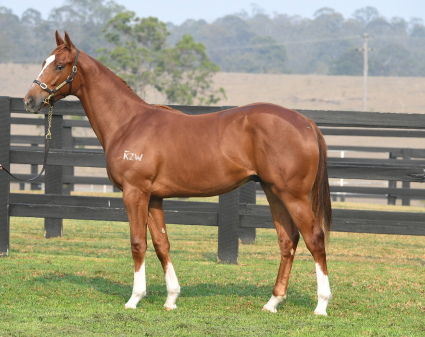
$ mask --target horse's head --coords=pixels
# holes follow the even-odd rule
[[[46,99],[51,95],[50,102],[52,103],[70,94],[72,84],[72,93],[78,89],[78,81],[72,81],[77,70],[75,62],[77,58],[77,50],[71,41],[66,31],[65,34],[65,42],[56,30],[56,38],[57,46],[48,58],[43,63],[41,72],[30,88],[24,99],[24,103],[27,111],[33,113],[39,113],[42,108],[46,105]],[[66,80],[67,83],[63,84]]]

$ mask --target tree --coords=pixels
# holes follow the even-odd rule
[[[370,6],[366,6],[355,11],[352,16],[359,21],[363,23],[364,26],[368,25],[371,22],[379,18],[380,18],[380,14],[378,10],[375,8]]]
[[[410,22],[410,36],[413,37],[424,38],[425,36],[425,28],[423,20],[420,18],[412,18]]]
[[[408,76],[413,74],[409,73],[409,65],[411,62],[410,57],[410,53],[407,49],[402,46],[398,44],[393,43],[385,46],[378,51],[377,58],[379,62],[379,68],[371,69],[371,74],[377,76]]]
[[[235,72],[240,71],[251,73],[284,73],[288,72],[285,67],[285,63],[287,59],[286,48],[281,44],[277,43],[277,41],[268,36],[254,36],[250,41],[249,46],[243,49],[239,49],[238,52],[228,56],[226,63],[226,70]]]
[[[13,60],[16,52],[19,51],[20,46],[19,41],[19,36],[25,34],[25,33],[20,25],[19,18],[13,14],[11,10],[4,7],[0,7],[0,62],[7,62]]]
[[[50,13],[48,21],[53,28],[53,34],[55,30],[66,31],[73,37],[73,41],[76,46],[90,55],[95,56],[97,49],[106,44],[106,42],[102,37],[102,30],[111,18],[112,18],[118,13],[122,12],[125,8],[110,0],[66,0],[64,5],[58,8],[54,8]]]
[[[103,31],[107,40],[114,49],[105,48],[97,50],[101,55],[98,59],[113,70],[117,75],[123,78],[138,95],[144,98],[148,87],[153,87],[167,96],[168,103],[191,104],[216,104],[225,94],[224,89],[212,90],[212,76],[219,71],[219,66],[209,61],[203,44],[194,42],[191,36],[185,35],[177,42],[176,46],[172,48],[167,45],[168,32],[165,24],[154,17],[142,18],[136,17],[135,12],[125,11],[116,15],[113,19],[109,20]]]
[[[360,76],[363,72],[363,54],[356,49],[358,48],[351,48],[345,52],[337,59],[333,63],[330,68],[330,75],[343,75]]]

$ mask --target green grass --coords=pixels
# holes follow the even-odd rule
[[[148,248],[146,263],[148,295],[138,306],[137,310],[125,310],[124,305],[131,295],[133,278],[133,264],[130,251],[128,223],[64,220],[64,238],[43,239],[43,223],[41,219],[23,218],[11,218],[11,257],[0,259],[0,336],[67,336],[76,335],[205,336],[425,336],[425,239],[418,237],[345,233],[332,233],[328,253],[328,267],[333,297],[328,308],[329,317],[318,317],[313,314],[317,299],[314,263],[304,243],[300,242],[293,268],[286,302],[278,307],[278,314],[265,313],[260,310],[270,297],[279,266],[280,256],[274,230],[257,230],[257,244],[240,246],[239,266],[217,264],[217,228],[174,225],[168,225],[173,263],[182,288],[177,310],[167,312],[163,307],[166,297],[165,279],[151,243]]]

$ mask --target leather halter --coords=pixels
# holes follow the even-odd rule
[[[49,97],[45,100],[48,105],[47,101],[51,98],[52,98],[52,103],[50,104],[54,105],[55,102],[54,97],[55,93],[64,86],[69,83],[70,85],[68,94],[66,96],[70,95],[71,94],[72,86],[72,82],[74,77],[77,72],[77,64],[79,55],[79,51],[77,48],[76,56],[73,67],[72,68],[71,73],[64,82],[63,82],[54,89],[50,90],[46,84],[39,81],[37,79],[32,82],[40,85],[41,88],[49,93]]]
[[[42,175],[45,170],[50,144],[51,136],[50,132],[51,120],[53,110],[53,106],[55,102],[54,97],[55,93],[64,86],[69,83],[70,87],[67,96],[71,93],[72,87],[72,82],[74,77],[77,72],[77,66],[79,51],[77,48],[76,58],[74,62],[74,66],[72,68],[71,73],[67,78],[67,79],[54,89],[50,90],[45,83],[35,80],[32,82],[39,84],[42,89],[48,91],[49,95],[44,101],[44,103],[50,106],[49,113],[49,125],[46,137],[45,148],[45,153],[43,165],[41,172],[33,178],[25,180],[16,177],[0,164],[0,169],[7,173],[13,178],[20,181],[32,181],[36,179]],[[51,98],[51,103],[49,102]]]

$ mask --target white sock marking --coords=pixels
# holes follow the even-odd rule
[[[264,304],[263,310],[266,310],[276,314],[277,311],[276,307],[277,309],[278,304],[282,302],[286,297],[282,296],[277,296],[272,295],[271,298],[265,306]]]
[[[134,283],[132,295],[128,302],[125,304],[125,308],[129,308],[136,309],[136,307],[139,302],[142,298],[146,296],[146,282],[145,267],[145,263],[144,261],[139,271],[134,273]]]
[[[37,78],[38,81],[43,72],[48,66],[51,63],[55,60],[55,55],[51,55],[46,59],[45,63],[46,62],[40,73]]]
[[[318,304],[314,312],[315,314],[327,316],[326,310],[330,299],[331,299],[332,295],[331,294],[328,276],[324,274],[319,264],[317,262],[316,265],[316,269],[317,283],[318,289],[317,287],[318,299]]]
[[[172,264],[168,263],[166,267],[165,277],[168,295],[164,307],[171,309],[176,309],[177,307],[175,303],[178,296],[180,292],[180,288],[177,277]]]

